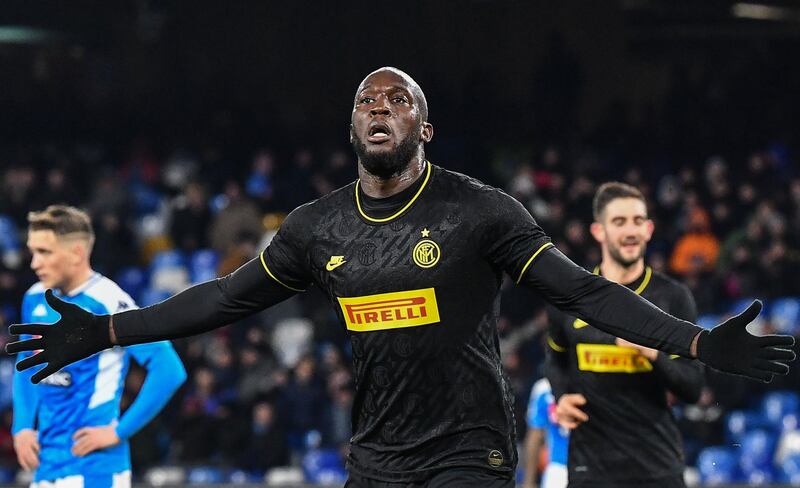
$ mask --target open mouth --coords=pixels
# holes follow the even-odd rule
[[[372,143],[382,143],[390,140],[391,130],[387,124],[383,122],[373,122],[369,127],[367,140]]]

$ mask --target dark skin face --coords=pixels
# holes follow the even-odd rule
[[[425,120],[427,114],[422,92],[417,84],[405,74],[392,68],[382,68],[368,75],[357,89],[351,121],[350,139],[359,158],[359,174],[362,188],[367,195],[380,198],[390,196],[410,186],[419,176],[424,166],[424,143],[429,142],[433,135],[433,126]]]

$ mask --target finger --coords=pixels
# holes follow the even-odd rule
[[[753,361],[753,366],[757,369],[771,373],[777,374],[784,375],[788,374],[789,370],[789,366],[777,361],[773,361],[763,360],[758,359]]]
[[[761,359],[772,360],[778,360],[786,362],[790,362],[796,360],[796,354],[791,350],[774,347],[766,347],[768,348],[763,348],[758,352],[757,357]]]
[[[8,343],[5,347],[6,353],[11,354],[15,354],[19,352],[28,351],[32,351],[39,350],[44,348],[44,339],[38,338]]]
[[[57,312],[64,318],[65,313],[74,312],[78,310],[83,311],[78,306],[68,302],[64,301],[59,298],[54,296],[52,289],[48,289],[45,293],[45,298],[48,304],[52,308]]]
[[[50,329],[51,325],[42,324],[36,323],[31,324],[13,324],[8,328],[10,335],[20,335],[24,334],[33,335],[38,335],[42,336],[46,334],[53,329]]]
[[[47,362],[47,354],[43,352],[40,352],[18,362],[15,368],[19,371],[22,371],[38,365]]]
[[[38,456],[40,452],[40,446],[38,440],[34,440],[32,443],[31,447],[35,455]]]
[[[586,403],[586,399],[584,395],[580,394],[570,394],[569,397],[571,400],[571,404],[574,405],[585,405]]]
[[[754,300],[748,307],[747,309],[733,318],[728,320],[737,319],[742,322],[746,325],[753,321],[757,317],[761,311],[763,306],[762,302],[759,300]]]
[[[757,344],[761,347],[774,347],[791,348],[795,343],[795,339],[793,336],[785,335],[767,335],[758,337]]]
[[[88,434],[88,431],[86,427],[85,427],[78,430],[73,434],[72,438],[75,442],[79,440],[83,437]]]
[[[580,409],[572,405],[567,405],[565,409],[565,414],[576,419],[577,420],[584,421],[588,419],[587,414]]]
[[[60,368],[52,363],[48,363],[48,365],[33,375],[31,379],[32,382],[37,384],[45,378],[58,371]]]

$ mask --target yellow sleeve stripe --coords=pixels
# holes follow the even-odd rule
[[[549,247],[553,246],[552,242],[547,242],[540,247],[529,259],[526,263],[521,271],[519,276],[515,283],[519,284],[521,282],[522,278],[529,267],[535,258],[544,250]]]
[[[561,346],[556,343],[552,338],[552,337],[548,336],[547,339],[547,343],[553,350],[557,352],[562,353],[567,351],[567,348]]]
[[[264,251],[262,251],[260,255],[260,260],[263,267],[268,275],[274,280],[278,283],[290,290],[298,292],[303,292],[306,290],[294,288],[285,284],[280,280],[270,271],[265,262],[264,257]]]

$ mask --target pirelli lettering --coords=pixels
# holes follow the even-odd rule
[[[347,328],[355,332],[365,332],[397,328],[412,327],[438,323],[440,320],[434,287],[425,289],[396,292],[357,297],[338,297]]]
[[[579,343],[576,347],[579,370],[598,373],[645,373],[654,370],[651,362],[645,357],[640,355],[636,349],[606,344],[593,344]]]

